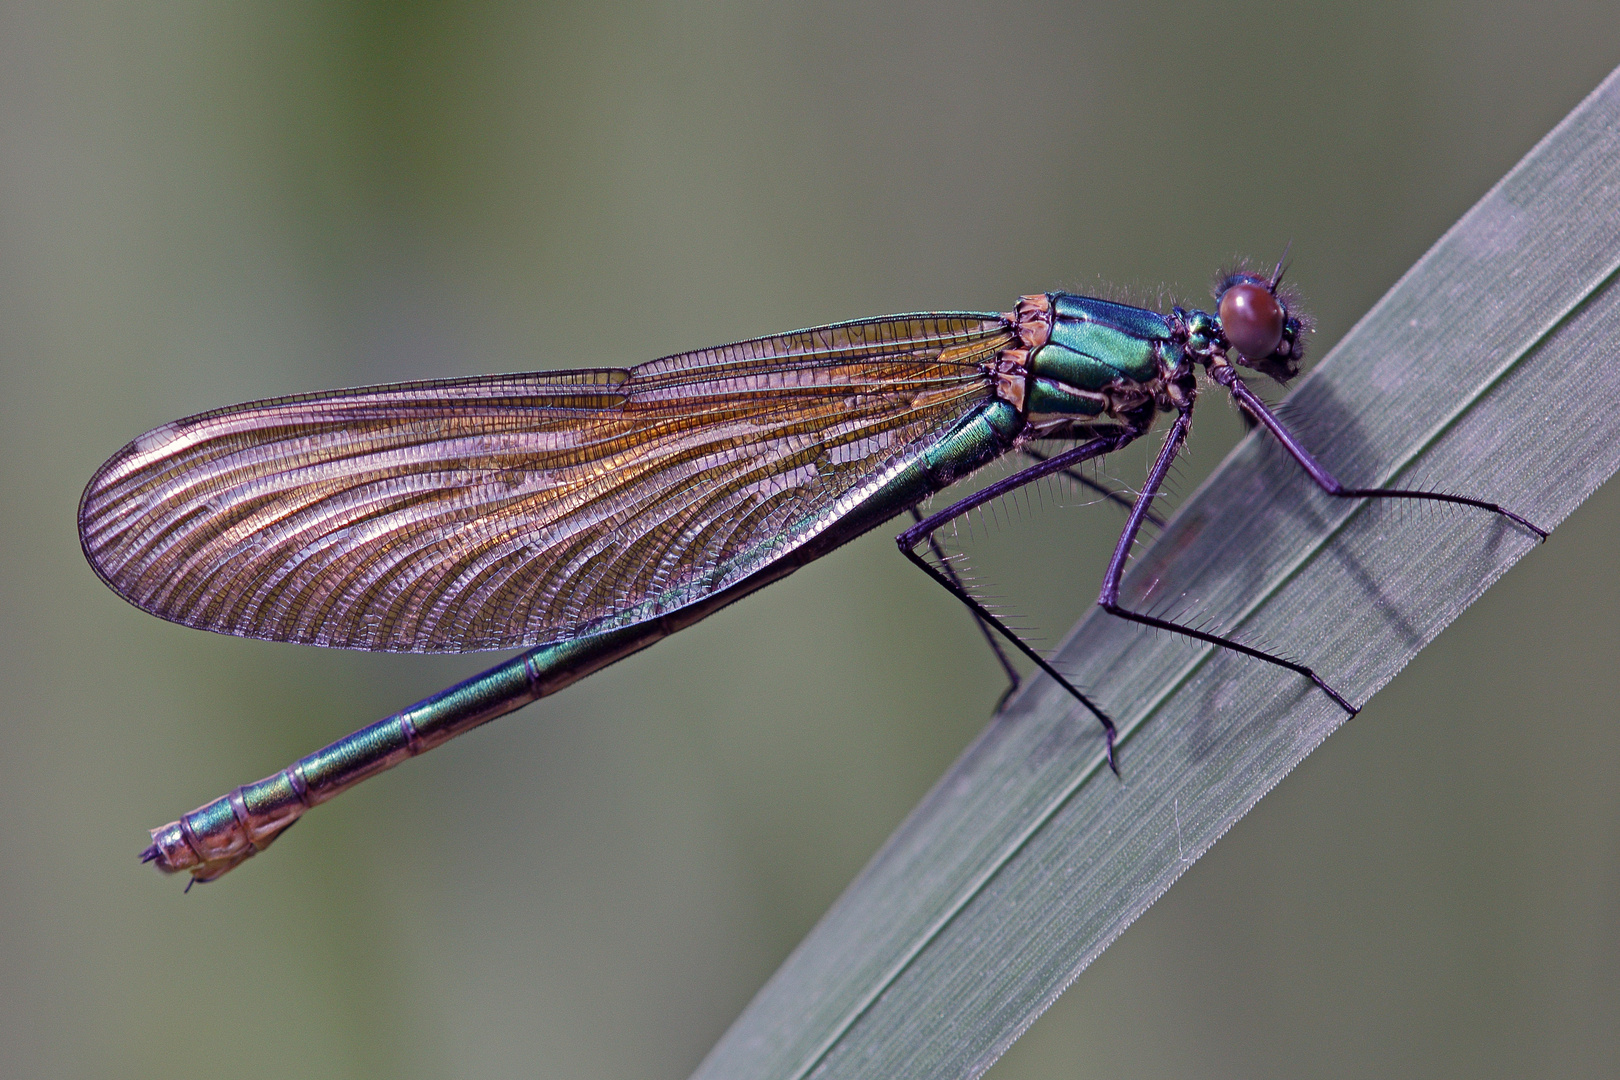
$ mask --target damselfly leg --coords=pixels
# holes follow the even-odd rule
[[[999,641],[996,632],[983,620],[975,616],[975,622],[1008,680],[1008,684],[998,698],[992,712],[998,715],[1021,684],[1022,678]],[[1134,501],[1124,493],[1109,487],[1070,466],[1059,474],[1128,512],[1134,508]],[[955,566],[934,534],[930,533],[926,541],[939,567],[950,579],[956,590],[967,591]],[[1049,460],[1051,456],[1026,446],[1018,449],[1015,453],[1038,464]],[[1149,508],[1145,516],[1146,521],[1158,527],[1164,526],[1164,520]],[[925,515],[914,506],[910,512],[914,522],[921,523]]]
[[[1111,719],[970,594],[946,559],[934,532],[989,501],[1058,471],[1078,478],[1072,467],[1122,447],[1143,433],[1137,428],[1125,428],[1049,458],[1024,450],[1038,462],[924,519],[914,510],[918,523],[896,538],[903,553],[971,609],[989,640],[991,628],[1012,643],[1101,720],[1107,736],[1109,764],[1118,773],[1114,751],[1115,729]],[[1130,514],[1107,566],[1098,604],[1111,615],[1146,626],[1175,633],[1284,668],[1307,679],[1353,717],[1359,710],[1311,667],[1243,643],[1231,637],[1126,608],[1120,601],[1120,589],[1128,559],[1144,522],[1161,523],[1151,509],[1190,429],[1194,400],[1190,395],[1179,409],[1137,498],[1130,505]],[[1354,488],[1343,485],[1314,457],[1227,365],[1211,365],[1210,376],[1230,392],[1245,414],[1268,431],[1323,491],[1333,497],[1412,499],[1452,503],[1494,512],[1546,540],[1547,531],[1499,504],[1466,496],[1412,489]],[[941,567],[937,568],[918,554],[917,547],[926,541]],[[1011,669],[1004,652],[990,639],[1003,668]],[[1123,498],[1103,487],[1110,498]]]
[[[1331,496],[1345,498],[1402,498],[1445,502],[1478,508],[1498,514],[1534,533],[1541,540],[1546,540],[1549,532],[1498,503],[1447,493],[1407,489],[1351,488],[1343,485],[1318,462],[1281,423],[1273,411],[1246,386],[1231,368],[1222,368],[1211,371],[1212,378],[1228,389],[1243,411],[1267,429],[1324,492]]]
[[[1108,486],[1074,468],[1063,469],[1061,475],[1073,482],[1093,492],[1114,505],[1128,512],[1134,508],[1135,500],[1123,492]],[[1016,451],[1019,455],[1037,463],[1046,462],[1051,456],[1025,445]],[[1147,512],[1145,521],[1161,529],[1165,523],[1164,519],[1150,508]]]
[[[1139,436],[1140,430],[1133,428],[1121,427],[996,482],[932,515],[921,520],[897,537],[897,545],[905,556],[967,606],[983,626],[992,628],[1092,713],[1104,728],[1110,767],[1118,774],[1114,750],[1117,728],[1110,717],[963,586],[953,573],[935,566],[917,552],[918,546],[927,541],[937,555],[940,551],[932,536],[940,528],[974,509],[1043,477],[1058,473],[1121,448]]]

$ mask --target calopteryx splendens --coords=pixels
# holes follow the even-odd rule
[[[1273,436],[1323,490],[1336,497],[1429,499],[1483,508],[1545,537],[1545,531],[1493,502],[1440,492],[1345,487],[1329,474],[1239,377],[1239,365],[1285,381],[1297,372],[1307,325],[1281,281],[1281,269],[1268,276],[1237,269],[1218,282],[1215,314],[1175,307],[1169,314],[1064,292],[1023,297],[1009,313],[930,312],[859,320],[666,357],[640,366],[450,379],[294,396],[213,410],[152,430],[116,453],[91,479],[78,510],[82,547],[98,575],[133,605],[188,626],[246,637],[392,652],[452,652],[523,647],[529,650],[154,830],[143,860],[212,881],[264,848],[307,809],[375,774],[641,650],[908,510],[916,522],[897,538],[902,552],[1068,691],[1104,728],[1109,765],[1116,765],[1113,720],[965,589],[933,538],[936,530],[996,497],[1122,448],[1147,432],[1160,412],[1174,416],[1109,562],[1098,603],[1118,617],[1213,644],[1298,672],[1352,714],[1356,708],[1307,666],[1198,628],[1122,607],[1119,588],[1129,553],[1189,429],[1202,372]],[[918,505],[1009,452],[1033,463],[925,518]],[[1073,445],[1047,457],[1026,444],[1054,440]]]

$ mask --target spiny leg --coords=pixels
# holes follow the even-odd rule
[[[1149,474],[1109,563],[1098,603],[1105,611],[1129,621],[1180,634],[1283,667],[1308,679],[1353,716],[1358,710],[1310,668],[1241,643],[1231,638],[1126,609],[1119,602],[1120,585],[1129,556],[1150,504],[1156,496],[1185,439],[1191,423],[1191,406],[1180,411]]]
[[[983,620],[975,617],[975,622],[1008,679],[1008,685],[998,699],[994,711],[998,714],[1021,684],[1021,677],[1001,646],[994,632]],[[1060,474],[1129,512],[1134,502],[1122,493],[1107,486],[1074,468],[1062,469]],[[935,535],[931,533],[927,542],[940,567],[958,588],[966,589]],[[1015,452],[1037,463],[1042,463],[1050,459],[1051,455],[1023,446]],[[1164,520],[1150,509],[1146,519],[1157,527],[1163,528]],[[913,506],[911,513],[914,521],[920,523],[925,515]]]
[[[897,537],[897,544],[904,555],[970,609],[984,627],[992,628],[1033,662],[1094,715],[1104,727],[1109,767],[1118,775],[1115,747],[1117,728],[1111,718],[966,590],[952,575],[942,571],[917,553],[917,547],[942,526],[984,504],[1033,481],[1119,449],[1138,436],[1140,430],[1122,427],[1118,432],[1096,438],[1000,480],[936,513],[921,520]],[[1140,528],[1141,511],[1145,511],[1145,503],[1139,498],[1132,516]]]
[[[1020,677],[989,625],[975,615],[975,622],[1007,677],[1008,685],[997,700],[994,712],[999,713],[1007,701],[1020,685]],[[966,592],[966,588],[934,535],[930,533],[927,538],[927,542],[940,567],[956,589]],[[910,512],[915,522],[921,523],[925,516],[914,506]]]
[[[1021,685],[1022,679],[990,627],[975,615],[974,624],[985,637],[985,641],[1008,678],[1008,686],[996,700],[995,712],[1000,712]],[[1133,504],[1131,498],[1073,468],[1066,468],[1062,475],[1129,512]],[[966,593],[966,588],[934,534],[928,535],[928,547],[944,572],[956,586]],[[1038,464],[1051,459],[1051,454],[1020,446],[1016,453]],[[1165,528],[1165,521],[1150,509],[1146,518],[1159,528]],[[922,521],[922,510],[912,506],[912,521]]]
[[[1475,507],[1496,513],[1531,531],[1544,541],[1549,532],[1497,503],[1446,493],[1404,489],[1346,487],[1334,477],[1305,449],[1265,403],[1246,386],[1231,368],[1219,368],[1211,373],[1215,380],[1226,387],[1241,407],[1272,434],[1321,489],[1331,496],[1346,498],[1402,498],[1431,500]]]
[[[1131,510],[1135,502],[1125,495],[1072,468],[1062,470],[1062,475],[1076,483],[1098,494],[1127,511]],[[1018,453],[1038,463],[1049,460],[1050,456],[1026,446],[1019,448]],[[1150,509],[1146,519],[1157,527],[1162,528],[1165,524],[1164,520]]]

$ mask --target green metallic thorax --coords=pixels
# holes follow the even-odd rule
[[[1093,298],[1056,293],[1050,295],[1050,336],[1046,343],[1034,351],[1028,361],[1030,377],[1025,408],[1031,414],[1098,415],[1109,410],[1118,389],[1149,389],[1167,371],[1180,365],[1181,346],[1173,340],[1169,318],[1152,311]]]
[[[1181,368],[1184,349],[1174,333],[1171,318],[1153,311],[1093,298],[1054,292],[1043,297],[1026,297],[1011,316],[1029,356],[1020,350],[1002,354],[1004,360],[1016,356],[1023,359],[998,368],[1004,389],[971,411],[830,531],[844,541],[949,486],[1004,453],[1025,435],[1030,416],[1122,416],[1156,404],[1165,376]]]

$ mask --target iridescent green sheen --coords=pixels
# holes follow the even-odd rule
[[[1050,340],[1029,359],[1033,375],[1080,391],[1101,391],[1123,380],[1138,383],[1151,382],[1160,373],[1160,359],[1172,339],[1169,319],[1154,312],[1097,299],[1058,293],[1051,294],[1052,318]],[[1079,407],[1063,408],[1064,397],[1048,394],[1040,401],[1051,408],[1031,411],[1080,412],[1094,415],[1098,412]]]
[[[1186,348],[1194,352],[1207,350],[1221,336],[1221,329],[1218,319],[1209,313],[1194,310],[1187,314],[1188,339]]]
[[[1098,393],[1082,394],[1071,390],[1066,386],[1051,379],[1037,378],[1029,381],[1026,391],[1026,402],[1029,413],[1033,415],[1053,414],[1066,415],[1098,416],[1107,408],[1107,399]]]
[[[922,454],[922,459],[927,462],[936,491],[951,484],[1002,454],[1012,443],[1023,423],[1017,409],[1005,400],[993,399],[962,419],[956,426]]]

